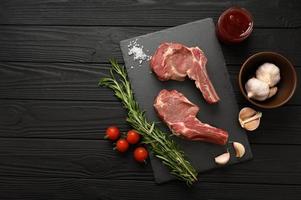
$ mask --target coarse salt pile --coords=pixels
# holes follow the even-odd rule
[[[139,64],[142,64],[143,61],[147,61],[151,59],[151,56],[145,54],[143,50],[143,45],[141,45],[137,43],[137,39],[132,41],[131,41],[128,46],[128,55],[133,55],[133,59],[136,60],[138,60]]]

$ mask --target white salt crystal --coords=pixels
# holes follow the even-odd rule
[[[143,61],[147,61],[150,60],[151,56],[145,54],[143,50],[143,45],[141,45],[137,43],[137,38],[136,40],[130,41],[130,43],[128,45],[128,55],[133,55],[133,58],[136,62],[136,59],[139,63],[140,64],[142,64]],[[140,66],[142,65],[138,65]]]

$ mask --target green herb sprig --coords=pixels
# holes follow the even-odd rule
[[[172,139],[169,134],[163,132],[155,126],[154,122],[149,122],[146,118],[144,112],[140,110],[138,103],[135,101],[133,93],[126,71],[124,67],[119,65],[116,60],[110,60],[112,67],[110,70],[110,77],[107,77],[100,79],[99,85],[110,88],[114,91],[115,95],[122,101],[124,107],[127,109],[128,113],[127,122],[143,136],[143,142],[149,145],[151,150],[153,154],[163,162],[169,169],[171,174],[175,175],[179,179],[184,181],[189,185],[197,180],[197,173],[193,166],[186,159],[183,152],[178,147]]]

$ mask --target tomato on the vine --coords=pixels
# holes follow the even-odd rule
[[[106,134],[105,138],[107,138],[112,141],[113,141],[117,140],[120,136],[120,130],[115,126],[111,126],[106,129]]]
[[[131,130],[127,132],[127,135],[126,140],[129,142],[127,143],[134,144],[138,143],[140,139],[140,135],[137,131],[133,130]]]
[[[116,148],[119,152],[123,152],[122,153],[127,151],[129,147],[129,146],[128,142],[124,139],[119,139],[116,144]]]
[[[147,152],[146,148],[142,147],[139,147],[135,149],[134,153],[134,157],[136,161],[140,162],[144,162],[148,157],[148,150]]]

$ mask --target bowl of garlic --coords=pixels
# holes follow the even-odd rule
[[[253,55],[246,60],[242,66],[240,70],[238,80],[240,89],[243,95],[248,101],[257,106],[263,108],[275,108],[280,106],[286,103],[293,95],[295,91],[297,83],[297,76],[294,67],[288,59],[281,55],[277,53],[273,52],[260,52]]]

